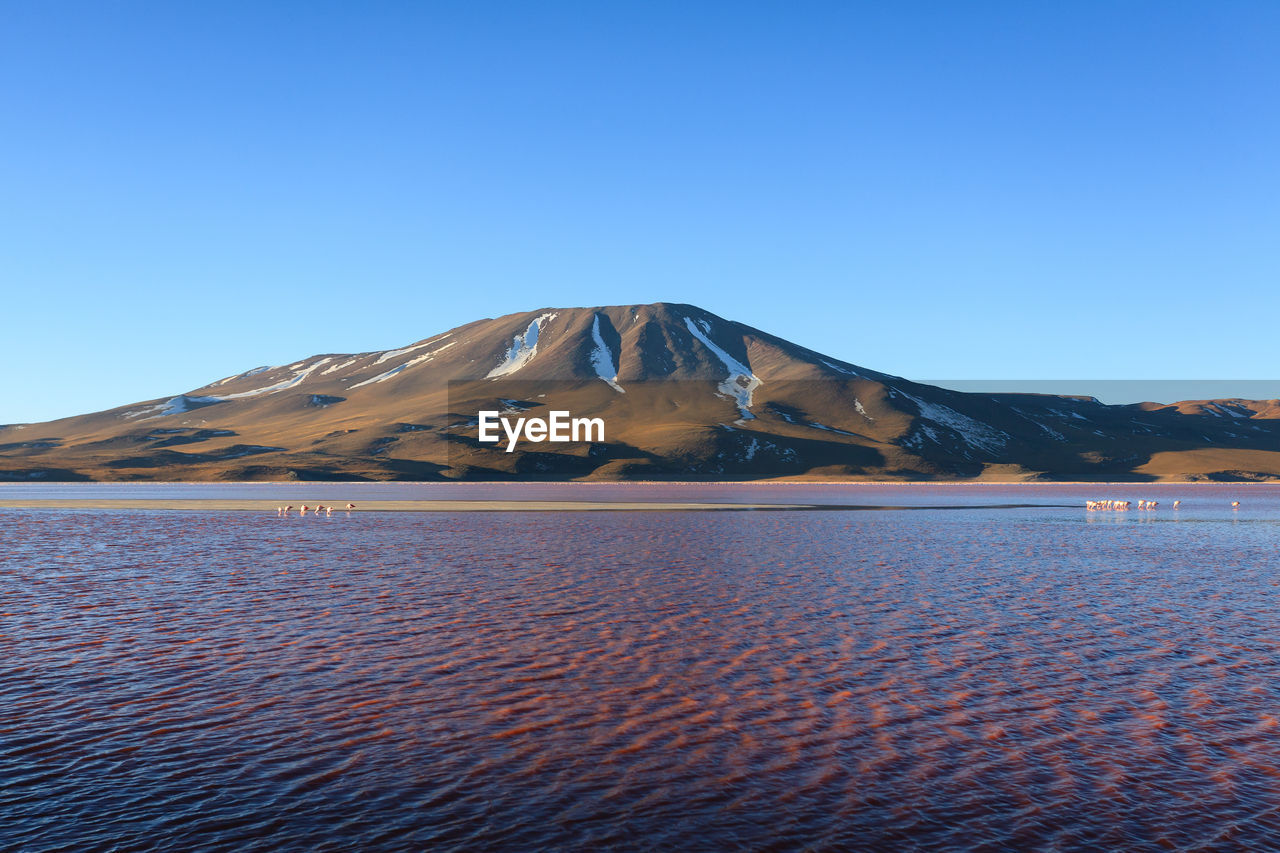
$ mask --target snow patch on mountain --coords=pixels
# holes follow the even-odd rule
[[[830,426],[814,421],[807,421],[799,419],[792,414],[782,409],[773,409],[774,413],[778,415],[788,423],[825,431],[851,436],[856,436],[858,434]]]
[[[897,389],[902,396],[911,401],[917,406],[921,418],[947,428],[958,434],[964,442],[974,448],[990,453],[999,452],[1007,443],[1008,435],[944,405],[927,402]],[[936,435],[926,427],[921,427],[928,433],[930,438],[936,440]]]
[[[1036,424],[1042,431],[1055,440],[1061,442],[1065,442],[1068,440],[1066,436],[1041,421],[1033,420],[1032,422]]]
[[[1216,403],[1209,403],[1205,407],[1209,412],[1219,417],[1228,417],[1242,419],[1247,419],[1251,415],[1244,413],[1249,410],[1244,410],[1235,404],[1229,404],[1226,406]]]
[[[123,413],[122,417],[131,420],[141,418],[149,420],[172,415],[183,414],[208,405],[222,402],[222,398],[207,396],[178,395],[160,403]]]
[[[1037,426],[1049,436],[1055,440],[1063,442],[1068,440],[1062,433],[1054,429],[1035,416],[1015,406],[1010,406],[1010,409],[1020,417]]]
[[[742,419],[749,420],[755,417],[750,411],[753,393],[762,383],[747,366],[738,361],[709,338],[710,324],[704,320],[695,321],[691,318],[685,317],[684,322],[691,334],[708,348],[725,366],[729,375],[717,388],[722,394],[736,401]]]
[[[317,361],[308,367],[298,370],[290,377],[275,384],[247,391],[207,398],[216,401],[223,401],[246,398],[279,392],[295,386],[307,378],[320,367],[332,361],[332,357],[325,357]],[[291,369],[306,363],[304,361],[291,366]]]
[[[514,336],[507,353],[502,362],[487,374],[485,378],[497,378],[509,375],[519,370],[529,363],[536,353],[539,334],[543,325],[556,317],[557,313],[549,312],[539,316],[530,323],[523,335]]]
[[[394,377],[411,367],[433,360],[437,354],[455,345],[457,341],[453,341],[427,353],[423,354],[374,377],[351,386],[348,390],[352,390],[365,386],[385,381]]]
[[[907,437],[901,440],[900,445],[919,450],[923,445],[924,439],[928,439],[941,447],[941,442],[936,432],[926,424],[922,423],[918,425],[918,431]]]
[[[824,365],[833,370],[840,373],[856,377],[861,377],[861,374],[854,370],[837,365],[824,359],[820,359]]]
[[[427,347],[440,340],[452,334],[452,332],[448,332],[418,344],[399,349],[387,351],[381,354],[374,363],[374,366],[395,358]]]
[[[599,313],[593,317],[592,338],[595,346],[590,355],[590,361],[597,375],[611,387],[620,393],[626,392],[617,382],[617,372],[613,357],[600,332],[600,322]]]
[[[322,371],[320,375],[328,375],[332,373],[340,371],[352,365],[361,360],[361,357],[355,357],[343,362],[334,364]]]
[[[191,397],[184,395],[179,395],[166,402],[159,416],[165,416],[186,413],[202,406],[219,402],[218,397]]]
[[[858,434],[822,424],[818,422],[809,422],[805,425],[811,428],[835,433],[848,436],[855,436]]]
[[[271,366],[260,366],[244,372],[224,378],[212,383],[209,387],[214,387],[228,383],[237,379],[246,378],[264,372],[278,368]]]

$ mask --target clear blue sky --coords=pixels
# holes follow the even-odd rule
[[[0,357],[0,423],[47,419],[189,390],[228,373],[320,352],[387,349],[475,319],[543,306],[688,301],[858,364],[916,378],[1279,378],[1280,233],[1280,2],[945,2],[821,3],[29,2],[0,8]]]

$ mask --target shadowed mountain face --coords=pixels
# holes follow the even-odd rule
[[[662,304],[541,310],[481,320],[397,349],[372,353],[316,355],[285,366],[255,368],[175,396],[47,423],[0,426],[0,479],[8,480],[553,479],[753,479],[1224,480],[1280,480],[1280,401],[1229,400],[1107,406],[1088,398],[1025,394],[973,394],[944,390],[849,364],[689,305]],[[545,418],[555,409],[604,422],[605,439],[552,444],[521,441],[512,452],[477,438],[480,411],[503,411],[506,418]]]

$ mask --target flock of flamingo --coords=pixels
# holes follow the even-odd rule
[[[318,516],[323,514],[330,517],[335,508],[332,506],[316,505],[314,508],[307,505],[302,505],[298,513],[300,517],[304,517],[310,512]],[[294,509],[292,505],[283,506],[277,507],[277,513],[278,517],[284,517],[289,515]],[[355,508],[354,503],[347,503],[345,509],[349,512]]]
[[[1127,511],[1131,509],[1132,501],[1106,500],[1091,500],[1086,502],[1086,511]],[[1138,500],[1136,509],[1154,511],[1159,506],[1159,501],[1145,500]],[[1175,510],[1180,508],[1181,500],[1175,500],[1172,505]],[[1231,508],[1239,509],[1240,501],[1231,501]]]
[[[1107,511],[1118,512],[1124,512],[1133,508],[1133,501],[1084,501],[1084,510],[1103,512]],[[323,514],[327,516],[333,515],[334,506],[325,506],[320,502],[314,507],[303,504],[298,512],[298,516],[306,516],[308,511],[316,515]],[[1138,510],[1153,510],[1160,505],[1160,501],[1138,501]],[[275,515],[281,517],[287,516],[293,512],[293,505],[275,507]],[[1240,506],[1240,501],[1231,501],[1231,508],[1237,511]],[[356,509],[355,503],[347,503],[347,513]],[[1175,510],[1184,504],[1180,501],[1174,501]]]

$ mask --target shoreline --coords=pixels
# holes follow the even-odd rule
[[[810,509],[809,505],[787,504],[743,504],[708,502],[634,502],[515,500],[369,500],[365,499],[353,511],[335,506],[334,515],[375,512],[576,511],[769,510],[793,510]],[[274,513],[281,504],[278,500],[254,499],[105,499],[0,499],[0,509],[154,510],[196,512],[249,512]],[[295,505],[287,517],[299,517],[299,506]]]
[[[320,486],[332,486],[364,488],[377,485],[448,487],[502,486],[515,488],[541,486],[608,487],[698,487],[702,486],[771,487],[858,486],[895,487],[1045,487],[1084,486],[1137,488],[1144,487],[1225,487],[1280,486],[1280,481],[1203,481],[1158,480],[1154,481],[1036,481],[948,480],[883,481],[869,480],[634,480],[525,480],[521,481],[501,480],[260,480],[19,480],[0,479],[0,487],[15,486],[121,487],[126,486],[286,487],[303,489]]]
[[[334,515],[368,512],[559,512],[626,511],[857,511],[1043,508],[1074,508],[1075,504],[1008,504],[944,506],[903,506],[881,505],[696,502],[664,501],[642,502],[519,500],[365,500],[352,511],[335,507]],[[0,499],[0,509],[53,510],[139,510],[193,512],[248,512],[271,513],[277,511],[280,501],[259,499]],[[299,517],[298,506],[294,508],[287,517]]]

